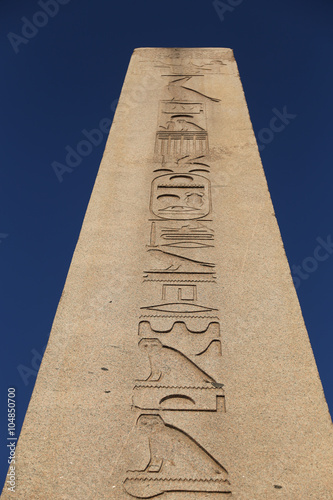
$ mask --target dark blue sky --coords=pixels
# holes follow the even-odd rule
[[[235,53],[254,129],[260,145],[263,164],[290,266],[293,272],[300,302],[331,412],[333,408],[333,334],[332,284],[333,278],[333,205],[332,123],[333,95],[333,0],[220,0],[219,15],[211,0],[171,0],[164,2],[153,0],[117,2],[110,0],[34,0],[2,0],[0,5],[1,33],[0,47],[2,76],[0,83],[1,107],[1,183],[0,255],[1,269],[1,305],[0,468],[2,482],[7,470],[7,388],[15,386],[17,397],[17,431],[21,427],[34,384],[40,357],[46,344],[102,155],[106,137],[70,172],[66,172],[60,183],[52,167],[54,161],[65,163],[66,146],[73,148],[85,137],[81,130],[97,128],[102,118],[112,118],[132,51],[137,47],[231,47]],[[269,131],[272,118],[284,110],[293,116],[280,132]],[[42,3],[49,14],[38,14]],[[41,26],[35,29],[31,21]]]

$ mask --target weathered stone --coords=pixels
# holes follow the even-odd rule
[[[16,493],[3,492],[2,499],[95,499],[165,498],[169,500],[212,500],[231,496],[237,500],[303,499],[328,500],[333,498],[332,457],[332,425],[280,236],[232,51],[228,49],[142,49],[134,51],[101,165],[16,452]]]

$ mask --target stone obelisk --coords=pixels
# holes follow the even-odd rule
[[[333,498],[332,455],[332,424],[280,236],[232,50],[219,48],[145,48],[134,51],[95,185],[18,444],[15,494],[5,488],[2,498],[31,499],[121,500],[159,498],[168,500],[235,499],[329,500]]]

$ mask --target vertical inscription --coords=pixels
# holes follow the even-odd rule
[[[216,283],[215,264],[210,253],[215,246],[210,181],[210,166],[206,158],[209,153],[207,105],[220,101],[191,87],[191,77],[205,77],[201,74],[185,75],[177,74],[162,75],[166,99],[160,101],[154,153],[157,166],[152,172],[150,196],[150,229],[147,235],[147,266],[143,271],[143,286],[149,287],[150,303],[142,304],[138,328],[138,346],[147,370],[134,384],[131,409],[139,413],[135,429],[141,439],[146,438],[148,464],[141,470],[128,470],[123,482],[124,490],[134,498],[154,498],[167,492],[180,492],[231,493],[227,470],[204,448],[202,443],[197,443],[186,431],[167,424],[164,420],[165,412],[212,412],[223,414],[226,410],[224,384],[210,372],[213,364],[222,362],[221,334],[217,308],[214,303],[214,287]],[[205,318],[206,327],[194,330],[189,327],[189,318],[197,319]],[[154,327],[156,317],[162,326],[164,317],[172,327]]]

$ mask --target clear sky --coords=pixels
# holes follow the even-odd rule
[[[16,388],[17,412],[17,432],[21,426],[34,385],[41,356],[45,347],[102,155],[107,135],[84,156],[77,159],[77,165],[59,177],[54,170],[54,162],[66,164],[67,147],[76,149],[79,142],[85,139],[84,132],[98,127],[103,118],[112,118],[132,51],[137,47],[229,47],[234,50],[283,240],[328,403],[333,411],[333,305],[333,196],[332,136],[333,72],[333,0],[169,0],[165,2],[153,0],[115,2],[111,0],[2,0],[0,6],[1,107],[0,124],[1,159],[0,238],[1,284],[0,472],[3,482],[7,471],[7,388]],[[283,114],[284,127],[274,128],[272,118]]]

